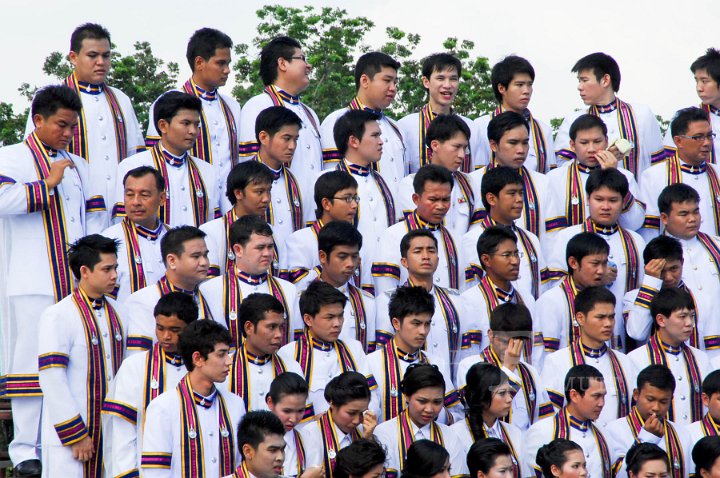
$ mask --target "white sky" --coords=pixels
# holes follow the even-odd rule
[[[536,71],[535,91],[530,107],[536,116],[549,121],[582,106],[575,89],[576,80],[569,70],[578,58],[595,51],[608,52],[619,62],[622,74],[620,97],[629,101],[649,104],[655,113],[669,119],[676,109],[698,103],[689,64],[709,46],[720,47],[720,0],[687,0],[682,2],[667,0],[608,0],[597,2],[562,0],[518,0],[512,1],[458,0],[447,2],[431,2],[427,0],[338,0],[322,1],[282,1],[287,6],[315,5],[345,8],[351,16],[365,16],[377,25],[364,41],[375,48],[385,40],[384,27],[396,26],[405,31],[420,34],[422,39],[417,51],[418,57],[440,50],[442,41],[449,36],[474,40],[476,54],[487,56],[492,63],[513,52],[530,60]],[[49,82],[42,72],[43,60],[52,51],[68,51],[70,33],[79,24],[88,21],[101,23],[109,29],[120,53],[129,54],[135,41],[149,41],[156,56],[181,64],[180,80],[190,74],[184,56],[187,40],[195,29],[207,26],[217,28],[229,34],[236,43],[249,43],[256,34],[256,10],[268,2],[256,0],[221,0],[202,2],[185,0],[155,1],[124,0],[119,2],[93,2],[73,0],[2,0],[3,40],[0,44],[0,56],[5,59],[0,86],[0,100],[13,102],[18,108],[28,106],[16,91],[22,82],[39,85]],[[100,6],[100,11],[91,11],[91,5]]]

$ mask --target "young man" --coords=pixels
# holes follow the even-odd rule
[[[242,458],[242,462],[232,475],[228,475],[227,478],[278,478],[282,476],[286,450],[286,444],[284,440],[284,428],[279,418],[269,411],[251,411],[243,417],[237,432],[237,445]]]
[[[514,55],[510,55],[494,65],[491,71],[491,83],[494,95],[499,105],[492,114],[483,116],[475,120],[477,131],[481,133],[476,138],[477,157],[474,162],[477,168],[491,163],[494,155],[484,133],[491,119],[505,111],[513,111],[522,115],[528,123],[530,132],[530,147],[525,165],[528,169],[542,173],[546,173],[556,167],[555,150],[551,128],[545,123],[534,118],[528,108],[532,96],[535,71],[529,61],[524,58]]]
[[[170,91],[157,99],[153,106],[154,123],[161,136],[160,140],[150,149],[127,158],[119,165],[117,186],[116,203],[113,209],[113,218],[125,217],[126,206],[122,200],[124,189],[122,180],[129,171],[141,166],[149,166],[161,172],[166,184],[166,193],[165,200],[160,209],[160,217],[163,222],[173,227],[188,224],[197,227],[219,215],[220,176],[222,172],[219,167],[195,157],[190,152],[200,131],[199,125],[202,112],[201,100],[189,94],[175,91]]]
[[[488,337],[483,335],[489,328],[490,317],[494,309],[502,303],[512,303],[525,305],[533,316],[535,309],[535,302],[532,295],[525,295],[514,288],[513,284],[518,278],[520,267],[520,254],[517,244],[517,235],[510,229],[504,226],[491,226],[485,230],[478,240],[477,245],[477,252],[484,275],[477,284],[463,293],[461,297],[465,304],[466,310],[477,311],[477,319],[479,332],[476,338],[483,348],[489,344]],[[542,332],[538,327],[537,321],[533,320],[532,334],[527,337],[527,341],[523,344],[526,361],[537,366],[542,363],[543,347]]]
[[[210,319],[210,310],[204,298],[197,286],[207,278],[209,265],[207,247],[204,240],[205,234],[200,230],[191,226],[182,226],[168,231],[161,241],[161,254],[167,271],[156,283],[152,283],[129,296],[124,304],[128,312],[127,329],[127,346],[129,354],[150,350],[155,342],[155,331],[156,323],[153,311],[160,297],[172,291],[177,291],[185,293],[192,297],[198,307],[200,319]]]
[[[460,116],[453,114],[444,114],[436,117],[429,125],[424,136],[426,143],[432,152],[430,159],[426,163],[444,167],[453,174],[453,184],[451,202],[445,221],[446,226],[455,236],[460,237],[480,221],[480,194],[476,186],[465,173],[460,170],[463,163],[470,139],[470,130],[466,122]],[[412,212],[414,205],[412,201],[414,174],[410,174],[401,180],[398,190],[398,207],[404,214]]]
[[[586,287],[575,297],[575,318],[579,328],[579,338],[568,346],[546,356],[541,377],[543,384],[547,387],[548,395],[557,409],[563,408],[563,398],[561,377],[564,372],[577,365],[590,364],[602,373],[607,388],[606,405],[596,422],[603,426],[613,420],[624,417],[630,412],[631,387],[635,382],[637,372],[631,360],[625,355],[611,349],[607,345],[614,334],[615,322],[615,296],[603,286]]]
[[[275,251],[272,230],[264,220],[256,216],[245,216],[240,218],[229,227],[229,243],[235,257],[234,267],[226,271],[224,275],[209,280],[200,285],[200,291],[206,299],[212,318],[229,329],[233,340],[230,345],[238,349],[242,343],[244,323],[241,319],[239,306],[247,296],[257,292],[270,294],[275,297],[282,303],[287,320],[281,342],[282,346],[293,339],[293,330],[301,328],[301,321],[297,306],[297,292],[295,286],[285,280],[276,278],[269,274]]]
[[[231,474],[237,465],[239,456],[235,441],[236,431],[245,412],[244,406],[240,397],[218,388],[216,384],[226,380],[232,361],[231,349],[232,338],[225,328],[211,320],[198,320],[188,325],[180,337],[179,349],[188,372],[180,381],[176,388],[166,391],[149,404],[144,432],[141,465],[142,475],[148,478],[171,477],[190,478],[195,476],[222,477]]]
[[[379,237],[372,270],[376,291],[380,292],[393,289],[407,280],[407,269],[401,269],[400,244],[403,236],[412,230],[425,229],[431,230],[441,249],[438,267],[443,273],[434,277],[435,285],[459,290],[464,287],[464,264],[459,247],[459,238],[453,236],[453,232],[444,226],[444,220],[450,207],[453,182],[453,176],[446,168],[432,164],[422,167],[415,175],[413,179],[414,192],[412,197],[415,208],[413,212],[406,214],[402,221],[386,229]]]
[[[676,384],[672,373],[665,365],[651,365],[640,371],[637,377],[637,386],[633,391],[633,401],[634,405],[628,415],[609,423],[605,429],[605,433],[616,455],[631,457],[629,450],[634,443],[649,443],[659,446],[672,465],[670,470],[673,478],[682,478],[688,476],[693,468],[691,458],[691,447],[695,442],[690,440],[689,433],[666,419],[672,400]],[[622,469],[617,476],[628,476],[627,471],[634,469],[630,460],[626,459]]]
[[[115,378],[112,391],[108,394],[103,405],[103,413],[110,419],[112,435],[107,437],[112,455],[106,464],[108,475],[115,476],[131,476],[140,469],[145,412],[150,402],[166,391],[174,388],[187,371],[178,350],[179,337],[188,324],[198,319],[198,309],[191,297],[180,292],[171,292],[160,298],[154,309],[157,342],[150,351],[127,358],[122,364]]]
[[[244,401],[246,410],[268,409],[265,398],[275,377],[284,372],[302,373],[299,366],[295,361],[283,360],[276,353],[283,344],[287,322],[285,318],[285,309],[282,303],[272,295],[264,293],[252,293],[245,298],[239,307],[238,314],[242,321],[242,340],[234,355],[229,379],[223,383],[223,387],[241,397]]]
[[[523,210],[521,218],[516,221],[528,231],[533,233],[542,240],[545,232],[545,223],[550,206],[549,184],[545,175],[524,166],[529,150],[529,127],[523,116],[513,111],[506,111],[492,118],[487,128],[487,135],[491,149],[495,155],[488,165],[473,172],[470,176],[477,185],[481,185],[483,175],[490,169],[497,166],[505,166],[518,170],[523,179]]]
[[[612,341],[612,348],[625,351],[625,332],[622,301],[626,293],[639,287],[643,279],[643,271],[641,267],[640,255],[645,246],[645,242],[640,235],[617,224],[622,210],[623,199],[628,193],[628,182],[624,175],[616,169],[600,169],[591,172],[586,185],[589,209],[589,215],[582,224],[566,228],[558,234],[555,240],[547,244],[548,250],[552,246],[549,259],[550,270],[563,270],[567,265],[565,254],[566,246],[570,238],[581,232],[592,232],[603,238],[609,244],[608,266],[605,283],[616,297],[616,329]]]
[[[597,115],[583,114],[573,121],[569,131],[570,145],[576,156],[567,164],[567,168],[558,168],[548,173],[548,182],[554,186],[550,189],[552,209],[548,213],[546,229],[550,235],[568,227],[581,224],[587,216],[588,200],[585,194],[585,189],[590,172],[596,169],[618,169],[626,178],[629,185],[628,195],[624,197],[622,213],[618,221],[627,230],[638,230],[643,224],[645,213],[645,205],[638,200],[639,188],[632,173],[618,166],[618,159],[608,150],[607,126]]]
[[[700,199],[700,211],[704,220],[700,225],[701,232],[715,236],[720,234],[720,206],[717,201],[720,191],[720,170],[718,166],[710,163],[711,154],[713,150],[713,132],[706,113],[697,107],[689,107],[677,112],[670,125],[670,131],[676,146],[675,154],[662,163],[654,166],[645,171],[641,178],[641,198],[647,205],[645,223],[641,231],[644,237],[654,237],[661,233],[658,206],[659,193],[667,186],[679,183],[687,184],[697,191]]]
[[[164,204],[166,195],[164,179],[159,171],[149,166],[142,166],[127,172],[123,180],[126,215],[120,223],[111,226],[101,233],[105,236],[118,241],[118,289],[113,293],[116,299],[122,303],[131,294],[159,280],[165,272],[165,268],[160,249],[160,242],[169,227],[160,220],[158,213],[161,204]]]
[[[5,387],[4,398],[12,399],[14,439],[9,448],[10,456],[19,473],[36,474],[40,472],[38,434],[42,400],[37,375],[37,343],[39,318],[43,310],[73,292],[74,286],[65,246],[85,236],[87,220],[103,212],[93,212],[87,207],[84,186],[89,182],[88,165],[85,160],[64,150],[71,140],[82,105],[77,95],[66,86],[49,86],[38,91],[34,98],[31,111],[35,128],[24,142],[0,149],[0,212],[4,237],[0,260],[0,275],[3,305],[7,327],[4,332],[2,345],[6,375],[2,377]]]
[[[301,121],[295,154],[289,167],[300,183],[307,197],[312,191],[312,182],[322,169],[322,148],[320,139],[319,118],[311,108],[300,100],[299,95],[309,86],[312,67],[307,59],[300,43],[295,39],[285,36],[280,36],[272,39],[264,46],[260,54],[260,77],[265,87],[262,93],[249,99],[244,106],[240,130],[241,156],[250,156],[259,150],[260,142],[256,134],[256,119],[262,111],[271,106],[283,107],[295,113]]]
[[[43,393],[42,427],[41,436],[43,475],[48,477],[62,471],[63,477],[86,478],[103,475],[103,430],[101,412],[104,399],[123,359],[125,334],[122,320],[123,312],[112,299],[105,298],[115,287],[117,276],[116,241],[96,234],[80,239],[71,245],[68,256],[73,275],[79,282],[78,287],[73,293],[43,312],[40,321],[40,333],[37,338],[40,385]]]
[[[486,362],[498,366],[510,378],[513,388],[518,391],[513,398],[509,422],[524,431],[537,421],[550,416],[555,412],[541,381],[539,371],[532,365],[521,359],[523,347],[533,329],[532,318],[528,309],[523,304],[504,303],[495,308],[490,315],[490,326],[487,332],[489,345],[479,353],[465,358],[458,364],[455,379],[456,388],[460,391],[466,386],[466,376],[469,369],[478,362]]]
[[[203,28],[194,32],[187,45],[186,57],[192,72],[191,78],[178,90],[199,98],[201,106],[197,133],[187,148],[191,156],[215,166],[220,182],[214,186],[213,196],[220,198],[223,213],[230,209],[230,204],[224,200],[225,184],[222,180],[238,161],[239,148],[238,135],[241,113],[240,106],[232,96],[220,93],[217,89],[225,85],[230,74],[232,41],[226,34],[211,28]],[[150,114],[146,142],[147,147],[153,147],[161,138],[162,133],[158,124],[158,117],[154,104],[150,109]]]
[[[465,273],[466,282],[475,283],[482,278],[483,273],[477,253],[477,240],[486,228],[496,225],[506,226],[514,231],[518,237],[522,250],[521,273],[516,284],[522,293],[532,295],[535,299],[539,298],[546,285],[549,277],[539,239],[532,233],[517,225],[515,221],[521,216],[523,205],[523,179],[516,169],[503,166],[497,166],[487,171],[482,177],[481,196],[486,215],[481,221],[478,227],[473,229],[462,236],[462,247],[463,255],[467,262]]]
[[[342,147],[334,134],[335,122],[349,110],[364,110],[375,114],[378,118],[381,133],[379,137],[384,145],[382,152],[382,158],[373,165],[373,170],[380,173],[394,194],[400,181],[408,172],[408,150],[399,126],[382,112],[391,104],[397,93],[397,74],[400,63],[388,55],[380,52],[368,52],[359,58],[355,67],[355,83],[357,94],[347,107],[337,110],[326,117],[321,126],[321,135],[323,151],[323,161],[325,169],[331,168],[343,159]]]
[[[407,270],[408,276],[407,281],[397,289],[385,291],[377,297],[377,340],[380,345],[390,341],[395,334],[392,316],[389,312],[389,304],[393,295],[403,287],[422,287],[431,295],[434,303],[434,310],[423,348],[434,362],[454,371],[457,363],[465,357],[478,353],[480,349],[479,325],[469,314],[457,290],[436,286],[434,276],[437,270],[439,259],[437,240],[431,231],[424,229],[417,229],[407,233],[400,242],[401,265]],[[448,387],[453,381],[447,381]]]
[[[572,367],[564,377],[564,393],[567,404],[556,412],[552,418],[541,420],[531,426],[526,436],[525,445],[528,466],[535,468],[536,473],[542,473],[535,461],[535,457],[539,448],[557,438],[571,440],[581,447],[585,456],[588,476],[610,478],[614,476],[615,471],[619,465],[617,456],[612,452],[611,444],[606,436],[595,423],[604,408],[606,393],[606,383],[602,373],[592,365],[580,364]]]
[[[390,420],[402,413],[404,407],[400,386],[405,372],[410,365],[416,363],[434,363],[443,374],[446,384],[444,405],[449,413],[453,415],[454,421],[464,419],[464,412],[460,400],[460,396],[453,386],[448,362],[444,360],[436,361],[432,354],[432,350],[426,353],[426,343],[435,311],[434,298],[422,286],[407,286],[398,288],[393,292],[388,305],[390,320],[392,325],[393,337],[367,357],[368,366],[374,377],[379,377],[378,387],[374,392],[381,406],[380,421]],[[440,421],[446,423],[448,417],[441,417]]]
[[[691,335],[694,318],[694,302],[688,293],[678,288],[662,289],[650,302],[650,312],[653,318],[657,332],[651,336],[646,345],[631,352],[629,356],[638,370],[652,364],[661,364],[667,366],[672,372],[676,381],[676,389],[668,415],[669,419],[680,425],[687,425],[702,418],[704,412],[701,391],[701,383],[711,370],[709,359],[705,353],[685,343]]]
[[[577,73],[579,93],[583,103],[589,107],[586,112],[600,117],[607,126],[609,139],[613,145],[608,149],[623,163],[623,167],[638,178],[653,162],[664,158],[664,150],[659,126],[655,116],[648,106],[640,104],[628,104],[615,96],[620,87],[621,74],[618,64],[611,56],[599,52],[590,54],[580,59],[573,67],[571,71]],[[559,165],[576,157],[569,147],[569,129],[573,121],[585,111],[577,111],[566,116],[556,136],[555,143]],[[620,138],[632,143],[632,148],[625,154],[613,143]]]
[[[431,159],[436,152],[432,147],[427,135],[431,123],[440,115],[454,115],[452,104],[457,94],[462,72],[462,63],[458,58],[448,53],[435,53],[422,60],[422,80],[423,88],[428,92],[428,103],[422,106],[419,112],[411,114],[401,119],[397,123],[403,135],[407,149],[407,161],[410,173],[415,173],[421,167],[431,163]],[[459,169],[467,173],[486,163],[479,160],[482,156],[476,157],[474,142],[464,146],[458,154],[463,153]],[[471,138],[475,141],[476,131],[474,123],[468,118],[456,115],[467,125],[467,129],[473,132],[467,134],[465,139],[468,143]]]
[[[702,382],[702,399],[704,407],[707,408],[707,412],[701,419],[690,424],[686,429],[690,436],[691,443],[696,443],[705,436],[720,436],[720,370],[714,370],[708,374]]]
[[[299,305],[305,326],[303,334],[297,340],[282,347],[277,354],[284,360],[298,362],[310,390],[308,404],[312,405],[314,415],[320,415],[329,408],[324,396],[324,390],[327,383],[341,372],[356,371],[367,377],[371,390],[377,386],[373,377],[369,370],[362,344],[356,340],[339,340],[344,320],[344,308],[348,298],[329,283],[317,281],[310,284],[300,297]],[[370,410],[379,410],[379,405],[371,400]]]
[[[565,249],[565,255],[568,273],[561,282],[542,295],[536,304],[537,316],[539,323],[538,329],[542,330],[545,352],[549,354],[566,347],[579,339],[579,329],[575,317],[576,313],[574,304],[577,293],[585,288],[604,285],[607,272],[608,256],[610,249],[609,244],[598,235],[590,232],[582,232],[570,238]]]

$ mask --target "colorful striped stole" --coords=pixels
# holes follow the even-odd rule
[[[332,478],[336,456],[339,451],[339,442],[335,428],[334,421],[332,417],[332,411],[329,409],[319,417],[318,422],[320,429],[323,445],[323,461],[326,478]],[[355,427],[350,435],[353,442],[361,438],[359,431]]]
[[[448,337],[448,350],[450,351],[451,363],[455,363],[455,357],[458,349],[462,345],[459,343],[460,333],[460,317],[456,307],[451,299],[448,291],[444,288],[435,285],[433,289],[437,302],[440,306],[441,311],[445,320]]]
[[[624,254],[627,260],[627,269],[626,276],[625,291],[630,291],[639,288],[639,275],[637,272],[639,269],[639,258],[640,256],[637,245],[630,232],[618,225],[617,228],[620,235],[621,243]],[[590,232],[598,234],[598,229],[602,229],[602,226],[598,226],[589,216],[583,224],[583,232]]]
[[[545,173],[547,166],[547,159],[548,155],[545,136],[539,123],[527,109],[526,111],[528,116],[523,115],[527,121],[530,134],[536,154],[537,160],[537,166],[536,170],[541,173]],[[507,110],[501,105],[493,111],[492,118],[494,118]],[[491,150],[491,159],[494,163],[495,153]]]
[[[579,163],[576,158],[567,168],[567,173],[566,214],[566,227],[581,224],[586,218],[585,208],[584,189],[580,171]]]
[[[285,164],[281,164],[280,170],[280,174],[284,179],[286,194],[290,208],[291,218],[293,226],[293,230],[296,231],[304,227],[302,204],[302,197],[299,185],[296,178]],[[265,220],[270,224],[274,224],[274,214],[272,200],[268,205]],[[261,163],[267,166],[258,153],[254,156],[253,160]]]
[[[371,169],[371,174],[381,194],[385,207],[388,227],[396,223],[396,216],[394,200],[391,192],[385,181],[380,174]],[[349,174],[353,174],[345,158],[338,163],[337,170],[343,171]],[[360,204],[358,204],[356,215],[353,221],[353,225],[357,226],[361,212]]]
[[[241,345],[236,351],[228,379],[228,390],[242,398],[245,404],[245,409],[250,410],[251,383],[249,366],[251,361],[245,346]],[[272,365],[273,378],[288,370],[281,358],[276,354],[272,354],[270,358]]]
[[[627,415],[631,406],[631,397],[628,391],[626,376],[622,366],[619,360],[615,354],[610,348],[606,348],[606,353],[610,361],[613,376],[613,380],[618,396],[618,404],[617,415],[619,418]],[[578,340],[569,344],[569,350],[572,366],[582,365],[586,363],[585,356],[583,349],[582,340],[579,338]]]
[[[573,344],[579,342],[580,338],[580,332],[578,323],[575,316],[575,306],[574,301],[578,291],[572,276],[568,275],[563,280],[561,283],[562,291],[563,289],[568,309],[570,322],[568,325],[568,344]]]
[[[400,470],[405,470],[405,462],[407,455],[407,451],[415,440],[413,428],[415,427],[410,417],[408,408],[397,417],[399,427],[398,440],[398,454],[400,461]],[[441,428],[433,420],[430,424],[430,440],[444,447],[444,441]]]
[[[185,293],[194,298],[196,293],[197,297],[197,301],[199,309],[200,319],[212,319],[212,315],[208,306],[201,292],[197,289],[194,291],[187,291],[178,288],[170,282],[166,275],[162,276],[156,284],[159,292],[161,296],[167,295],[168,293],[177,291]]]
[[[146,410],[151,401],[156,398],[166,390],[166,370],[167,356],[164,350],[157,342],[148,353],[145,363],[145,381],[143,397],[143,410]]]
[[[119,162],[128,157],[127,144],[127,133],[124,115],[115,94],[109,86],[103,85],[102,90],[110,108],[115,133],[117,153],[117,161]],[[73,136],[67,148],[69,152],[85,158],[89,163],[91,159],[89,154],[87,124],[85,113],[83,108],[78,116],[78,123],[73,129]],[[64,80],[64,84],[74,90],[80,98],[81,95],[79,83],[75,72],[74,72]]]
[[[137,229],[135,223],[126,216],[121,222],[121,225],[125,239],[125,243],[127,248],[127,254],[129,277],[130,281],[131,293],[135,292],[147,286],[138,238]]]
[[[368,350],[367,332],[367,320],[364,302],[362,297],[362,293],[359,289],[348,282],[347,287],[349,302],[351,306],[356,325],[356,338],[363,346],[364,350]]]
[[[481,217],[480,211],[475,212],[475,199],[469,177],[461,171],[454,171],[452,174],[463,196],[465,204],[467,204],[469,210],[468,219],[468,227],[473,224],[481,220],[480,215]]]
[[[587,425],[593,435],[600,452],[603,469],[603,478],[613,478],[614,476],[610,455],[610,451],[606,440],[598,428],[589,420]],[[556,413],[554,417],[553,439],[563,438],[571,441],[570,430],[570,418],[567,409],[564,407]]]
[[[52,195],[44,180],[50,175],[51,158],[34,131],[24,141],[33,156],[34,164],[39,182],[26,184],[28,199],[28,213],[41,211],[43,218],[48,257],[55,299],[56,303],[74,291],[75,285],[70,269],[66,249],[68,242],[62,196],[55,187]],[[45,203],[49,207],[42,209]]]
[[[300,477],[304,471],[306,463],[305,448],[300,433],[296,429],[292,429],[295,442],[295,446],[297,457],[297,473],[296,477]],[[284,475],[284,469],[283,472]]]
[[[212,141],[207,119],[203,108],[200,115],[200,125],[198,137],[193,147],[190,151],[190,155],[214,165],[211,140]],[[232,167],[238,163],[239,153],[239,146],[237,130],[234,116],[229,106],[219,93],[217,93],[217,99],[224,117],[229,139],[229,150]],[[191,78],[181,87],[183,91],[199,98],[201,97],[197,86]]]
[[[232,478],[252,478],[252,476],[247,468],[247,462],[243,460],[240,466],[236,468],[232,475]]]
[[[537,406],[537,388],[529,368],[526,364],[519,362],[518,369],[521,380],[521,386],[528,412],[529,423],[532,424],[535,420],[535,413]],[[485,361],[499,367],[504,366],[492,347],[492,346],[488,346],[480,353]],[[509,423],[513,422],[510,417],[512,409],[506,421]]]
[[[663,423],[664,431],[664,439],[668,456],[669,462],[672,463],[671,472],[673,478],[683,478],[685,475],[684,470],[683,447],[675,428],[665,419],[661,419]],[[641,430],[644,426],[644,421],[640,415],[636,407],[633,408],[626,418],[636,444],[640,442],[638,436]]]
[[[538,194],[533,180],[529,171],[523,166],[518,170],[522,177],[524,186],[523,190],[524,194],[523,198],[524,202],[525,222],[525,229],[526,229],[539,237],[541,229],[540,219],[541,217],[539,210],[540,208]]]
[[[704,171],[707,175],[709,184],[714,202],[712,200],[714,221],[716,231],[720,231],[720,204],[717,203],[720,199],[720,179],[714,168],[704,163],[698,166],[700,173]],[[682,174],[683,170],[687,170],[688,166],[682,164],[676,151],[675,155],[669,158],[665,161],[667,170],[667,185],[682,183]]]
[[[312,343],[315,339],[311,337],[310,332],[308,330],[300,336],[296,342],[295,349],[295,358],[303,372],[306,381],[310,387],[312,379],[313,363],[313,345]],[[338,340],[330,344],[336,353],[343,372],[352,371],[357,371],[357,366],[350,351],[342,340]]]
[[[274,106],[280,106],[285,107],[285,103],[289,98],[289,94],[278,88],[274,85],[270,85],[264,88],[263,92],[270,96]],[[305,104],[298,100],[298,104],[302,107],[309,121],[313,127],[316,133],[318,138],[320,138],[320,132],[319,127],[310,109]]]
[[[700,107],[707,115],[709,121],[712,126],[712,114],[718,115],[718,109],[711,105],[707,104],[701,104]],[[717,163],[717,160],[714,142],[712,140],[711,144],[710,163],[715,164]]]
[[[632,106],[629,104],[620,100],[616,97],[614,101],[609,105],[605,106],[592,105],[588,110],[589,114],[599,117],[601,113],[614,111],[617,111],[617,115],[620,137],[629,141],[635,146],[623,159],[624,168],[633,173],[634,177],[638,178],[640,171],[638,171],[638,153],[639,147],[638,142],[639,136],[637,130],[636,122]],[[602,111],[607,108],[610,111]]]
[[[416,210],[413,213],[405,215],[404,221],[408,232],[421,229],[427,229],[432,231],[439,230],[442,238],[443,245],[447,260],[449,283],[451,289],[458,289],[460,283],[458,258],[456,245],[448,229],[441,224],[435,225],[429,223],[420,218]]]
[[[383,374],[384,382],[382,407],[384,414],[384,421],[390,420],[402,413],[403,408],[400,385],[403,375],[400,364],[400,354],[393,338],[380,348],[383,356]],[[418,349],[418,359],[417,363],[425,364],[429,363],[426,356]]]
[[[704,436],[720,436],[720,427],[715,421],[708,411],[701,421],[701,426]]]

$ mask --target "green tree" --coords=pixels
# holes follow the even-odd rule
[[[29,108],[26,108],[25,111],[19,114],[15,114],[12,103],[0,102],[0,145],[8,145],[17,143],[21,141],[24,130],[27,117],[29,113]]]
[[[670,120],[666,120],[660,115],[656,115],[656,118],[660,127],[661,133],[664,137],[668,129],[670,124]]]

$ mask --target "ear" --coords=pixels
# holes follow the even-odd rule
[[[666,323],[667,317],[662,314],[658,314],[655,316],[655,320],[659,328],[664,328],[666,327]]]
[[[199,351],[195,351],[192,355],[192,361],[195,366],[196,367],[201,366],[204,364],[205,360],[202,356],[202,355]]]
[[[633,391],[632,397],[633,403],[636,403],[638,399],[639,395],[639,391],[636,387]]]
[[[569,265],[571,270],[569,271],[571,275],[574,270],[578,270],[580,268],[580,264],[578,260],[573,256],[571,256],[567,259],[568,265]]]
[[[244,331],[246,336],[248,336],[250,331],[254,332],[255,328],[251,321],[245,321],[243,325],[243,329]]]
[[[487,475],[481,471],[479,469],[477,472],[477,477],[475,478],[487,478]]]
[[[485,253],[486,254],[482,254],[479,258],[481,263],[482,267],[486,269],[489,264],[490,259],[490,255]]]
[[[326,252],[324,251],[319,251],[318,253],[318,257],[321,265],[323,266],[328,263],[328,256]]]
[[[393,317],[391,320],[391,324],[393,328],[396,332],[399,331],[400,327],[401,327],[401,323],[400,319]]]
[[[661,212],[660,215],[660,219],[663,226],[667,226],[668,221],[669,217],[667,213]]]
[[[201,71],[204,69],[205,63],[206,63],[204,58],[200,56],[196,56],[194,60],[194,71]]]
[[[569,142],[570,147],[574,152],[576,148],[575,147],[575,141],[571,139],[570,138]]]
[[[33,123],[36,128],[43,125],[45,121],[45,118],[40,114],[38,113],[32,116]]]
[[[264,130],[259,132],[259,140],[262,145],[267,146],[271,138],[270,134]]]
[[[498,148],[498,145],[496,141],[494,140],[489,140],[489,144],[491,149],[493,152],[497,152]]]
[[[435,139],[431,141],[430,147],[433,152],[437,151],[437,150],[440,145],[440,141],[436,139]]]
[[[496,194],[491,193],[487,193],[485,197],[485,198],[490,205],[492,207],[496,206],[498,201],[498,197],[494,195]]]
[[[251,460],[254,458],[255,450],[248,444],[244,444],[242,448],[242,454],[245,460]]]
[[[322,210],[325,211],[329,211],[332,207],[332,199],[330,198],[322,198],[321,201]]]
[[[166,259],[167,267],[169,269],[175,269],[178,258],[175,254],[168,254],[165,259]]]
[[[612,80],[609,74],[604,74],[600,82],[601,86],[606,87],[610,86],[612,84]]]
[[[421,79],[423,86],[425,89],[429,89],[430,83],[430,81],[428,77],[422,76],[422,79]]]
[[[283,72],[287,71],[288,67],[288,62],[284,57],[280,56],[277,61],[277,73]]]
[[[505,95],[507,91],[507,87],[501,84],[498,84],[497,87],[499,93],[503,96]]]
[[[350,135],[348,139],[348,149],[358,149],[360,144],[361,140],[354,136],[355,135]]]
[[[307,314],[303,314],[303,321],[305,325],[309,328],[313,325],[313,317],[309,314],[305,313]]]
[[[403,257],[402,256],[400,260],[402,267],[404,267],[406,270],[408,266],[407,258]]]
[[[161,191],[159,197],[160,195],[160,203],[163,204],[166,202],[167,196],[167,191]]]
[[[85,277],[92,272],[89,267],[88,267],[84,265],[80,267],[80,277],[83,278]]]
[[[417,195],[419,194],[413,192],[412,196],[412,200],[415,206],[417,206],[420,200],[420,195]]]
[[[369,85],[369,83],[373,80],[366,74],[362,74],[359,83],[360,89],[367,89]]]
[[[703,392],[701,396],[702,396],[702,400],[703,404],[705,407],[709,407],[710,398],[707,394]]]
[[[75,67],[77,66],[78,53],[71,50],[68,55],[68,58],[71,64]]]
[[[241,245],[236,243],[232,245],[232,249],[234,254],[237,260],[243,256],[243,249]]]
[[[559,467],[555,464],[551,464],[551,468],[550,468],[552,475],[552,477],[557,477],[561,476],[562,473]]]
[[[159,119],[157,124],[159,132],[162,134],[166,134],[168,132],[170,123],[165,119]]]
[[[586,316],[585,313],[581,312],[576,312],[575,317],[578,323],[581,327],[585,325],[586,320]]]

